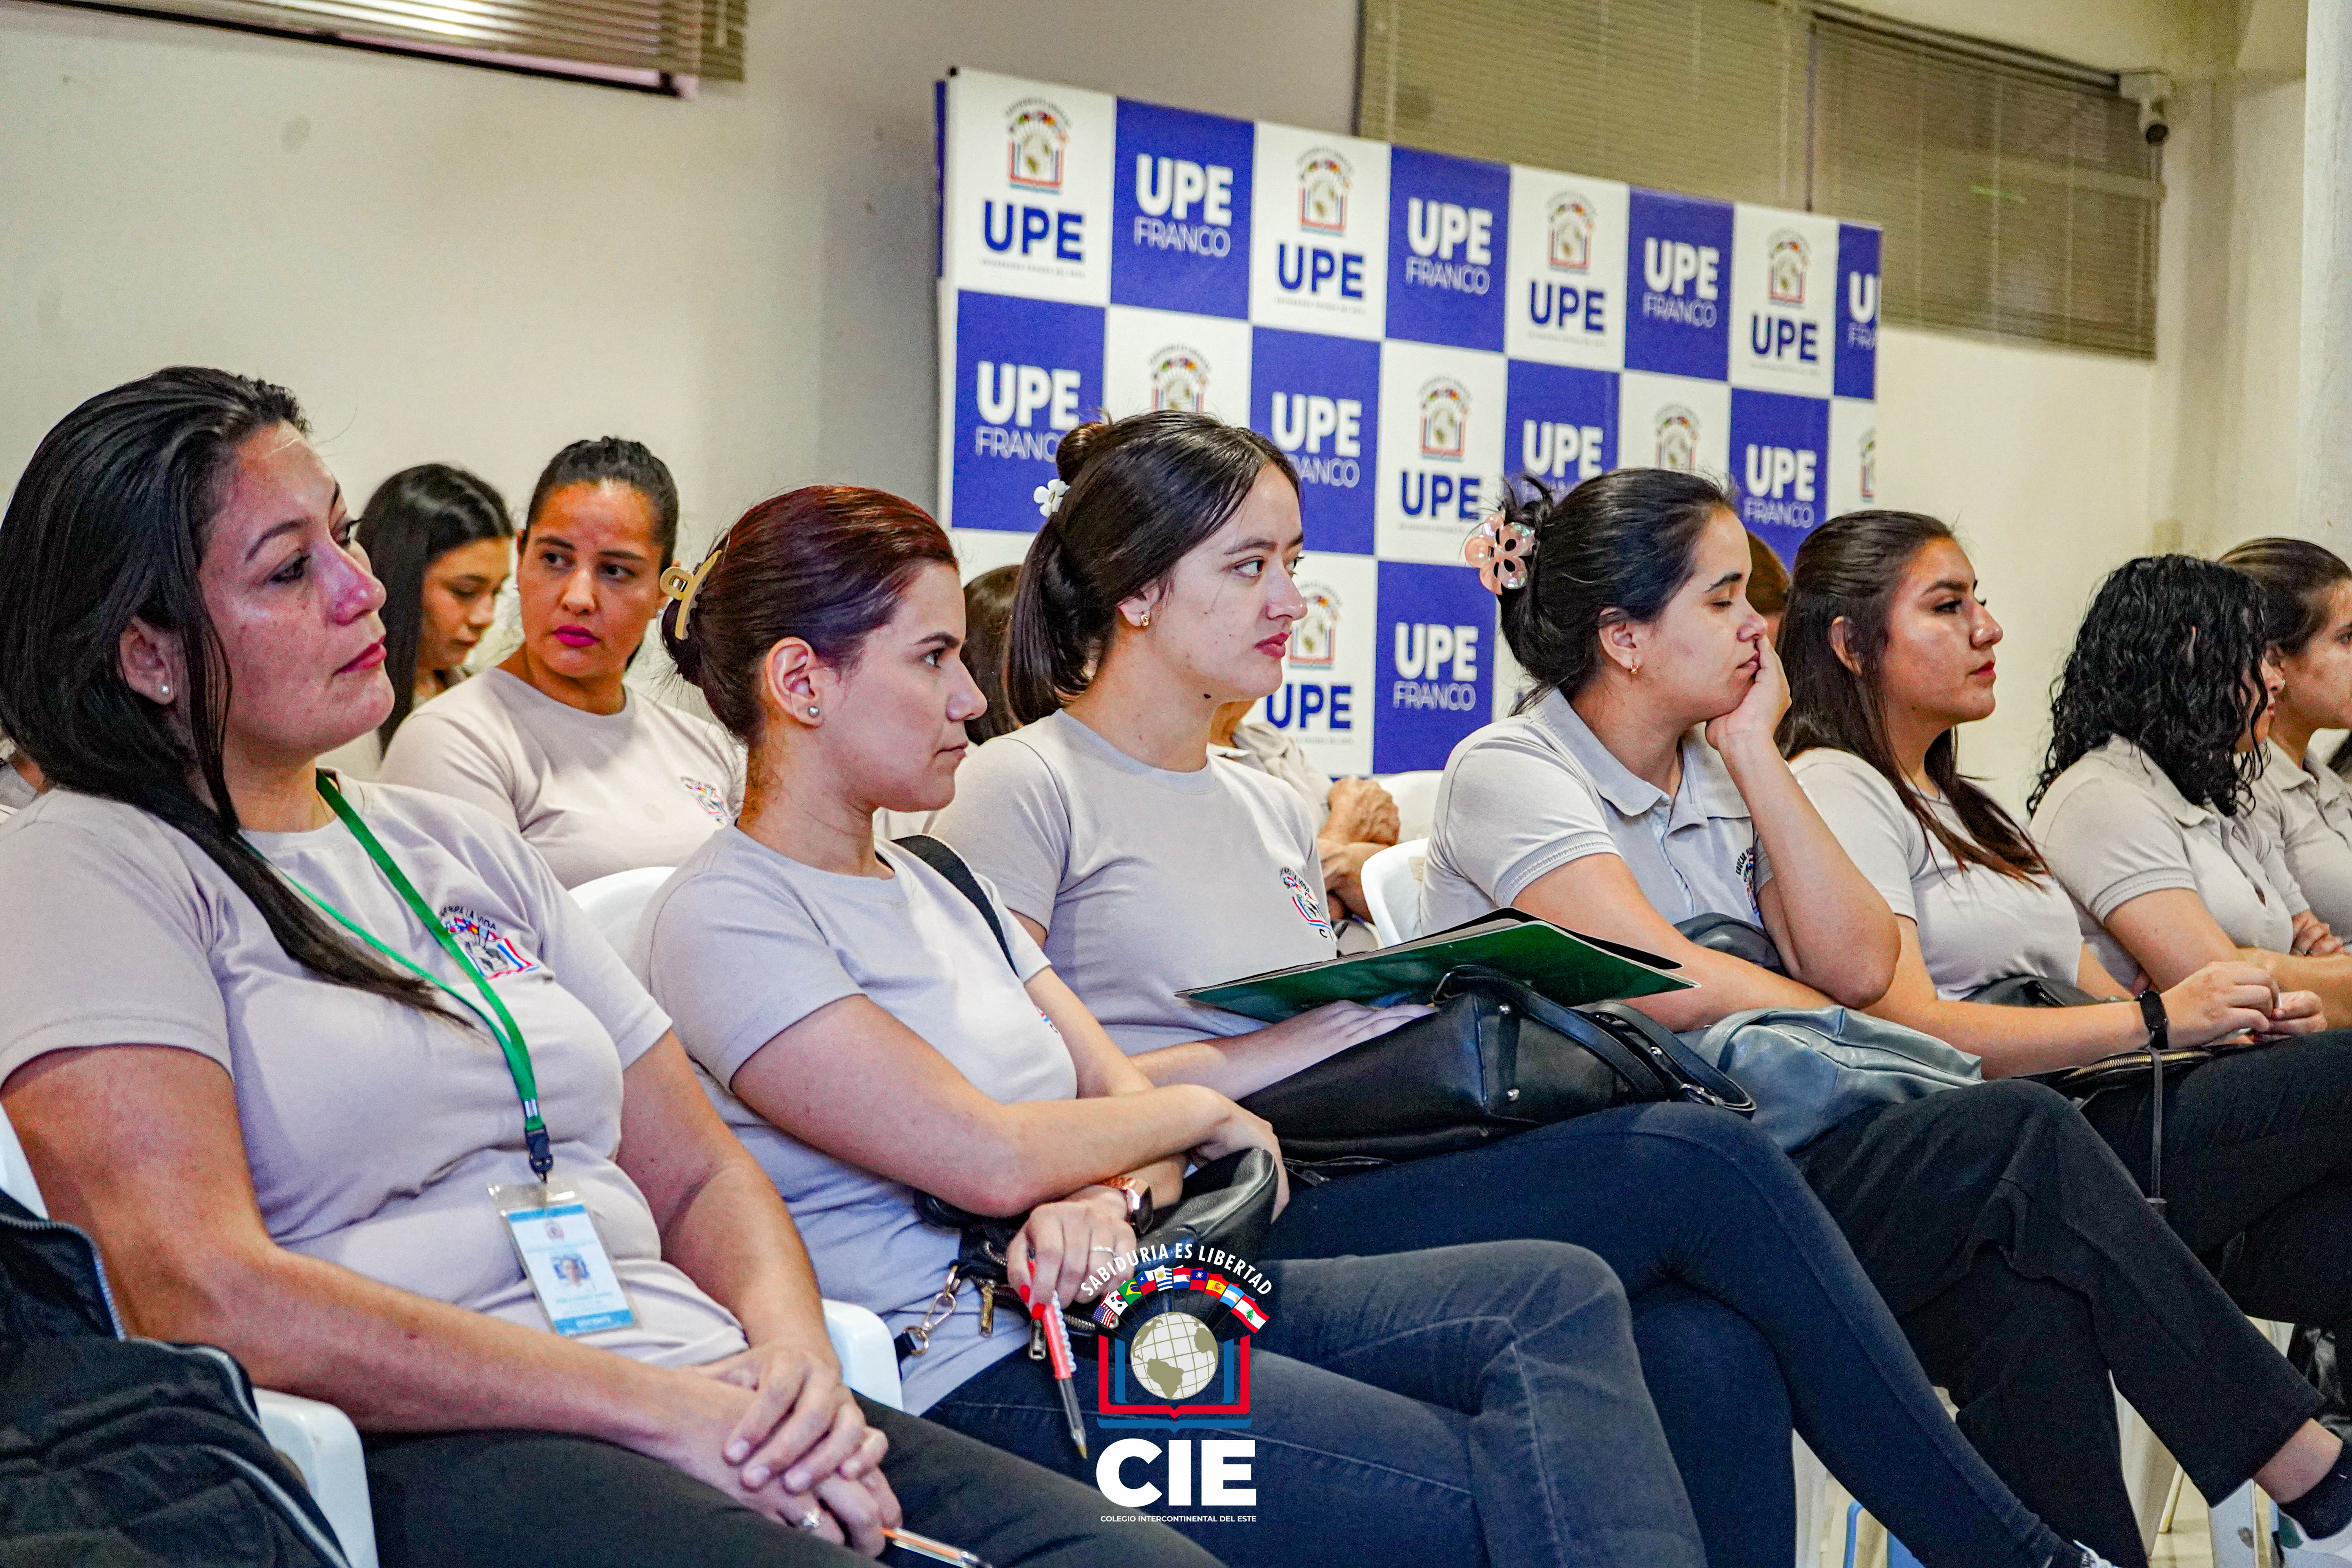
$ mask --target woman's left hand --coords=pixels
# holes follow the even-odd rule
[[[1066,1308],[1098,1295],[1126,1279],[1131,1272],[1137,1245],[1134,1234],[1126,1221],[1126,1197],[1115,1188],[1088,1187],[1063,1201],[1038,1205],[1007,1250],[1007,1277],[1032,1305],[1050,1294]],[[1125,1267],[1110,1267],[1124,1258]]]
[[[832,1358],[773,1342],[693,1369],[700,1374],[753,1391],[757,1396],[725,1444],[723,1458],[739,1468],[744,1488],[754,1491],[780,1474],[788,1491],[804,1494],[829,1475],[855,1481],[878,1465],[887,1444],[881,1433],[868,1427],[854,1395],[843,1384]]]
[[[2329,926],[2308,910],[2294,917],[2294,936],[2291,950],[2296,956],[2330,957],[2344,951],[2343,942],[2334,935]]]
[[[1736,709],[1707,722],[1705,733],[1708,744],[1720,753],[1729,753],[1742,742],[1758,741],[1769,747],[1775,746],[1774,732],[1790,705],[1790,691],[1782,667],[1770,639],[1759,636],[1755,644],[1760,662],[1750,687]]]

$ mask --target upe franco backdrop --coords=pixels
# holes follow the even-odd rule
[[[1879,231],[1829,217],[1636,189],[1611,180],[1478,162],[1268,123],[1246,122],[990,74],[961,71],[941,84],[940,513],[971,568],[1016,561],[1042,521],[1036,500],[1062,435],[1086,420],[1171,406],[1205,411],[1266,434],[1299,468],[1307,556],[1297,576],[1309,609],[1294,628],[1285,686],[1256,708],[1333,775],[1441,767],[1457,741],[1510,708],[1520,689],[1488,596],[1460,551],[1508,476],[1532,472],[1559,486],[1626,465],[1703,469],[1730,481],[1745,521],[1787,559],[1818,522],[1873,500]]]

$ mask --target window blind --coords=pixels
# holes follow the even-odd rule
[[[1363,0],[1358,108],[1360,133],[1433,151],[1601,175],[1654,188],[1814,211],[1881,226],[1884,320],[2152,357],[2161,155],[2140,136],[2136,105],[2117,93],[2114,76],[1798,0]]]
[[[412,48],[468,60],[561,72],[568,66],[586,67],[582,76],[651,85],[667,77],[740,81],[743,75],[743,41],[747,0],[139,0],[98,7],[365,45]]]

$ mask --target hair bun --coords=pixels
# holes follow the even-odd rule
[[[689,636],[681,639],[675,632],[680,605],[674,600],[664,605],[657,622],[664,647],[680,678],[699,689],[703,649],[699,637],[693,634],[693,627],[689,622]]]
[[[1058,444],[1055,458],[1057,475],[1066,484],[1075,484],[1078,474],[1092,456],[1101,448],[1112,426],[1108,421],[1097,420],[1081,426],[1066,433]]]

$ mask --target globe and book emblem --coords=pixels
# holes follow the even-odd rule
[[[1220,1346],[1207,1324],[1189,1313],[1169,1311],[1152,1319],[1136,1337],[1128,1352],[1129,1368],[1136,1379],[1161,1399],[1171,1403],[1185,1400],[1205,1388],[1217,1374],[1221,1358]]]

